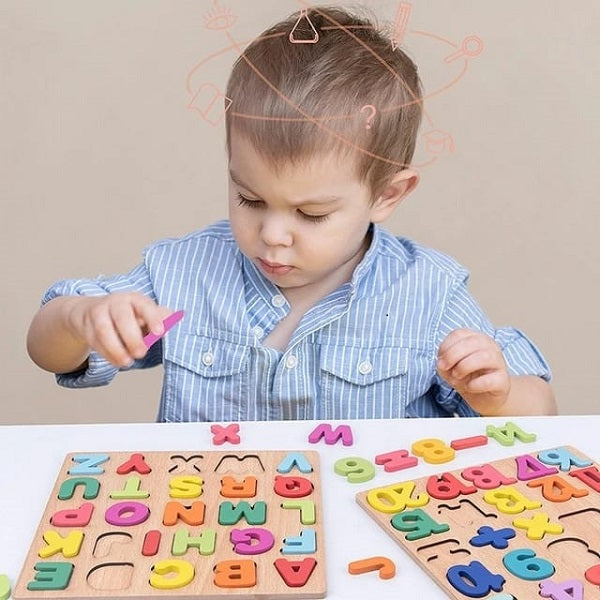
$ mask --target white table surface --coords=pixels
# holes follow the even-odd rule
[[[353,432],[353,446],[343,446],[341,439],[334,445],[308,443],[308,436],[319,423],[315,421],[273,422],[240,422],[240,444],[215,446],[209,423],[0,426],[0,454],[2,461],[0,496],[0,574],[6,574],[14,588],[40,518],[65,456],[69,452],[121,451],[272,450],[316,450],[320,453],[327,570],[328,599],[365,599],[369,593],[381,600],[404,597],[419,597],[434,600],[448,598],[442,590],[354,501],[357,492],[384,485],[561,445],[573,445],[593,459],[600,459],[600,416],[523,417],[508,419],[431,419],[347,421]],[[376,466],[376,478],[361,484],[352,484],[334,472],[333,464],[340,458],[358,456],[374,461],[375,455],[400,449],[410,450],[412,443],[420,439],[433,437],[442,439],[448,444],[454,439],[485,434],[486,424],[503,425],[509,420],[537,436],[536,442],[526,444],[516,439],[513,446],[503,446],[491,438],[486,446],[458,451],[453,461],[440,465],[429,464],[420,459],[416,467],[392,473],[385,472],[382,466]],[[396,563],[396,576],[388,580],[380,579],[376,573],[350,575],[347,571],[348,562],[375,555],[387,556]],[[329,421],[334,428],[343,422]]]

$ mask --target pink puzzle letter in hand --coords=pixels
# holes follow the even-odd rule
[[[175,312],[169,316],[163,321],[164,329],[162,334],[158,335],[151,333],[147,334],[143,339],[143,340],[148,349],[149,348],[160,339],[173,327],[182,319],[184,315],[184,311],[180,310]]]

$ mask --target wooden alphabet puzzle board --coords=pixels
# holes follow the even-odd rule
[[[322,598],[326,595],[323,526],[318,453],[276,451],[254,452],[157,452],[73,453],[66,456],[12,596],[17,599],[121,598],[125,600],[152,597],[216,600],[235,598],[271,599]]]
[[[549,598],[556,600],[600,599],[600,472],[596,463],[573,447],[560,447],[491,462],[415,480],[388,485],[357,494],[357,501],[437,582],[453,598],[495,598],[499,600],[531,600]]]

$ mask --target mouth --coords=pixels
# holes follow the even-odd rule
[[[292,270],[293,266],[278,263],[274,263],[258,258],[258,263],[262,270],[268,274],[273,275],[283,275],[287,273]]]

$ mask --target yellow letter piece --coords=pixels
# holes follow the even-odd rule
[[[550,523],[549,516],[545,513],[537,513],[530,519],[518,518],[513,520],[513,526],[521,529],[525,529],[528,538],[534,540],[541,540],[546,533],[553,534],[562,534],[564,530],[562,525],[555,523]]]
[[[516,489],[510,486],[506,486],[501,488],[489,491],[483,496],[485,502],[492,505],[496,505],[499,511],[508,514],[516,514],[522,512],[527,509],[529,510],[542,507],[541,503],[537,501],[532,501],[527,498]]]
[[[410,481],[372,490],[366,495],[367,502],[375,509],[381,512],[388,513],[395,513],[403,511],[407,507],[418,507],[426,505],[429,501],[430,496],[426,493],[419,494],[415,499],[411,498],[412,494],[415,489],[415,483]]]
[[[411,450],[414,455],[423,457],[426,462],[434,464],[439,464],[451,461],[455,456],[455,450],[445,444],[442,440],[435,438],[427,438],[416,441],[412,445]]]
[[[169,483],[170,493],[169,491],[169,496],[173,498],[192,498],[199,497],[202,493],[203,478],[196,476],[176,476],[171,479]]]
[[[181,588],[187,585],[193,580],[195,573],[193,565],[185,560],[173,559],[167,559],[157,563],[152,567],[153,573],[149,578],[149,582],[152,587],[165,590]]]
[[[72,531],[64,538],[57,532],[50,530],[43,533],[43,538],[47,546],[39,550],[38,555],[41,558],[47,558],[61,552],[65,558],[74,557],[78,555],[84,538],[84,533],[80,531]]]

